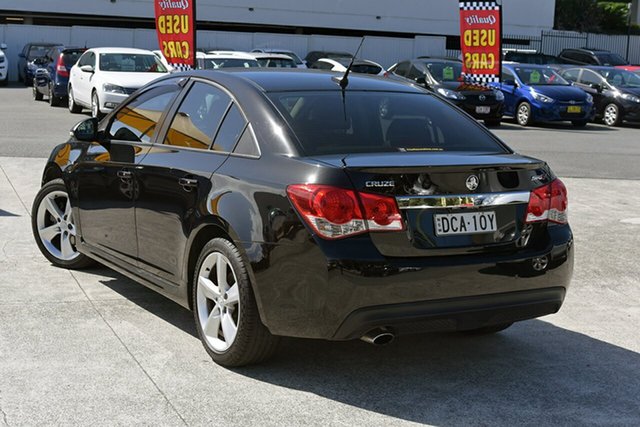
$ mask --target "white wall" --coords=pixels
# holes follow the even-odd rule
[[[454,0],[303,0],[272,0],[259,2],[254,0],[197,0],[198,19],[204,21],[350,29],[445,35],[454,35],[458,33],[458,2]],[[114,4],[108,0],[0,0],[0,9],[13,10],[94,15],[115,17],[119,16],[152,18],[154,13],[153,0],[116,0]],[[504,30],[505,34],[538,35],[542,29],[551,29],[554,21],[555,0],[503,0],[505,21]]]

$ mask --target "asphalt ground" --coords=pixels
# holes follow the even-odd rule
[[[287,426],[310,425],[380,426],[397,425],[640,425],[640,268],[638,260],[640,239],[640,128],[609,129],[595,124],[582,131],[559,125],[522,129],[510,123],[494,131],[519,152],[547,159],[570,190],[570,219],[575,235],[576,261],[574,278],[560,313],[520,323],[495,336],[469,337],[457,334],[436,334],[402,337],[387,347],[374,347],[358,341],[341,343],[286,338],[273,360],[263,365],[231,370],[219,367],[210,360],[196,336],[191,313],[142,286],[104,267],[72,272],[52,267],[37,250],[30,229],[30,211],[46,157],[53,146],[66,139],[71,125],[84,117],[31,100],[27,88],[0,88],[0,425],[244,425]]]

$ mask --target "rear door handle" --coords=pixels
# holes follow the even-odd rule
[[[197,179],[185,178],[180,178],[178,181],[179,185],[181,185],[185,191],[190,191],[198,186],[198,182]]]

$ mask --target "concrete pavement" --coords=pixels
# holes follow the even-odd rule
[[[380,426],[422,424],[447,425],[640,425],[640,262],[640,181],[580,179],[565,179],[570,195],[570,218],[576,237],[576,269],[573,283],[560,314],[521,323],[496,336],[474,337],[446,334],[403,337],[389,347],[377,348],[358,342],[339,343],[285,339],[275,359],[263,365],[234,370],[223,369],[212,362],[197,339],[190,312],[105,267],[74,272],[53,268],[37,250],[30,229],[30,206],[37,191],[44,159],[0,157],[0,421],[0,425],[252,425],[279,426],[312,425]]]

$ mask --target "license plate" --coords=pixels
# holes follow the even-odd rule
[[[581,113],[582,111],[581,106],[568,106],[567,111],[569,113]]]
[[[495,212],[489,211],[487,212],[461,213],[447,214],[435,214],[434,217],[436,236],[463,235],[495,232],[497,229],[496,216]]]
[[[476,113],[479,114],[489,114],[490,112],[490,107],[488,106],[477,106],[476,109]]]

